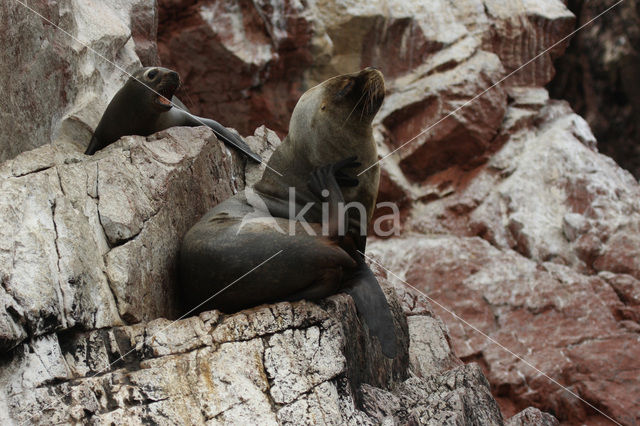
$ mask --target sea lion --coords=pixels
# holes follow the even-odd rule
[[[180,251],[179,266],[182,298],[189,308],[219,309],[225,312],[232,312],[251,306],[284,300],[319,299],[343,291],[351,294],[372,335],[376,335],[386,356],[394,357],[397,349],[394,325],[387,301],[374,275],[365,263],[362,255],[366,242],[366,226],[372,216],[378,189],[380,171],[376,164],[356,179],[355,175],[377,161],[377,150],[372,134],[371,123],[384,98],[384,79],[379,71],[368,68],[357,73],[341,75],[328,80],[304,93],[293,111],[288,134],[272,155],[262,179],[252,188],[248,188],[210,210],[185,234]],[[359,203],[364,211],[361,216],[337,207],[342,203]],[[271,259],[261,265],[254,275],[246,274],[267,259]],[[340,230],[340,222],[349,224]],[[293,189],[296,196],[289,197]]]
[[[213,120],[196,116],[190,113],[184,105],[174,94],[179,86],[180,81],[178,73],[167,68],[155,67],[146,67],[135,72],[113,98],[107,107],[97,127],[85,152],[86,155],[91,155],[122,137],[126,135],[136,135],[147,136],[164,129],[175,126],[200,126],[205,125],[211,128],[219,139],[225,143],[238,149],[254,161],[261,162],[261,157],[253,152],[240,136]]]

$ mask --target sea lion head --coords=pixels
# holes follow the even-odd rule
[[[382,103],[385,93],[384,79],[381,72],[370,67],[359,72],[340,75],[329,79],[305,92],[299,100],[292,114],[289,130],[289,134],[295,139],[310,132],[326,135],[335,134],[340,128],[340,133],[352,131],[358,133],[371,131],[371,123]]]
[[[290,200],[290,191],[292,187],[303,192],[307,190],[310,173],[316,168],[335,163],[350,157],[356,157],[361,165],[349,170],[353,175],[358,177],[359,184],[354,187],[342,187],[342,194],[346,203],[354,201],[361,203],[367,210],[367,221],[371,218],[379,184],[379,170],[377,148],[373,135],[372,122],[382,103],[385,95],[384,77],[377,69],[367,68],[359,72],[341,75],[331,78],[305,92],[300,98],[291,116],[288,134],[272,155],[261,180],[253,187],[262,194],[269,196],[271,200],[282,200],[283,204]]]
[[[136,91],[136,95],[148,102],[150,106],[160,112],[168,111],[172,106],[171,100],[180,84],[180,79],[178,73],[170,69],[159,67],[146,67],[136,71],[126,84],[128,90]]]

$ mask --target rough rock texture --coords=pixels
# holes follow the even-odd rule
[[[0,126],[3,130],[0,134],[0,162],[14,157],[21,152],[53,142],[73,146],[83,151],[108,102],[128,77],[117,66],[128,72],[134,72],[141,64],[136,52],[144,59],[157,57],[154,22],[157,4],[143,0],[126,1],[116,0],[106,2],[61,0],[55,2],[7,0],[0,3],[0,51],[3,59],[0,66]],[[60,26],[67,34],[53,26]],[[41,14],[48,22],[35,14]]]
[[[413,122],[435,120],[475,94],[474,90],[486,88],[505,69],[509,71],[537,54],[541,47],[555,42],[571,29],[573,16],[560,1],[486,1],[474,0],[461,2],[380,0],[364,2],[339,1],[323,2],[302,2],[287,0],[280,2],[160,0],[159,52],[162,62],[178,70],[184,77],[184,100],[198,114],[216,117],[245,134],[251,132],[255,122],[266,122],[281,135],[286,133],[290,112],[297,98],[309,87],[339,73],[352,72],[366,66],[377,66],[390,81],[405,75],[410,81],[399,81],[397,90],[406,90],[408,83],[414,83],[420,91],[436,80],[438,87],[457,85],[462,92],[451,92],[447,98],[438,100],[437,88],[403,98],[413,100],[410,110],[425,109]],[[508,81],[520,85],[547,84],[553,73],[551,59],[562,51],[562,45]],[[484,100],[491,107],[503,96],[499,90]],[[429,79],[429,75],[452,69],[463,63],[443,79]],[[489,136],[479,129],[477,144],[484,144]],[[498,56],[480,65],[488,52]],[[468,70],[475,62],[482,69],[482,78],[479,82],[480,69]],[[411,122],[402,126],[404,132],[412,133]],[[457,126],[451,123],[444,131],[453,132]],[[474,121],[479,127],[483,117],[475,117]]]
[[[332,75],[372,65],[384,71],[388,95],[374,126],[381,156],[401,148],[383,161],[379,201],[392,201],[400,207],[402,236],[370,243],[369,252],[380,263],[622,424],[638,424],[640,287],[638,185],[634,178],[598,152],[589,125],[563,102],[552,100],[544,87],[554,76],[553,60],[567,47],[562,43],[505,80],[508,74],[571,31],[575,19],[561,0],[372,1],[277,2],[161,0],[155,16],[153,2],[95,1],[28,2],[126,69],[153,62],[176,68],[186,82],[180,97],[198,114],[210,116],[247,134],[263,123],[283,135],[294,103],[303,90]],[[392,367],[385,363],[354,316],[350,299],[340,295],[318,304],[273,305],[226,317],[214,312],[179,320],[177,329],[161,329],[181,312],[171,296],[173,259],[181,234],[205,209],[259,178],[260,168],[245,169],[237,154],[229,154],[206,129],[175,129],[150,138],[127,138],[91,160],[79,155],[106,104],[125,77],[15,4],[2,5],[0,20],[8,30],[0,36],[0,47],[10,53],[0,73],[3,96],[0,121],[2,159],[53,140],[55,144],[29,151],[1,165],[0,234],[0,343],[6,352],[0,361],[0,414],[24,420],[35,413],[37,421],[140,422],[247,422],[247,412],[263,423],[503,424],[482,371],[509,424],[554,424],[550,416],[534,409],[515,412],[531,405],[552,413],[566,424],[609,424],[605,417],[434,305],[434,309],[379,266],[377,272],[391,281],[389,300],[399,299],[404,313],[394,309],[408,351]],[[275,133],[262,126],[250,143],[266,155],[279,142]],[[630,107],[616,105],[617,116],[625,117]],[[610,101],[597,101],[594,108],[605,110]],[[303,324],[288,319],[304,316],[313,311]],[[604,22],[598,31],[614,34]],[[135,351],[109,367],[131,348]]]
[[[174,128],[146,138],[128,137],[91,157],[50,144],[27,152],[0,165],[0,263],[3,309],[0,318],[0,343],[3,349],[11,348],[28,336],[34,337],[69,328],[93,329],[163,317],[174,317],[176,312],[174,280],[175,258],[182,235],[205,211],[243,186],[243,176],[239,175],[230,153],[207,128]]]
[[[555,426],[559,424],[558,420],[554,417],[547,413],[542,412],[532,407],[529,407],[516,415],[508,419],[505,423],[506,426],[523,426],[528,425],[551,426]]]
[[[606,156],[596,153],[595,141],[586,123],[563,102],[547,100],[542,88],[513,91],[500,132],[507,139],[502,148],[484,164],[449,181],[447,195],[431,201],[415,203],[404,225],[405,237],[372,243],[369,249],[384,266],[556,380],[624,425],[640,422],[637,397],[640,390],[640,342],[639,265],[640,187],[635,179]],[[459,357],[482,364],[506,416],[532,403],[566,421],[606,422],[597,412],[557,386],[547,378],[436,306],[435,311],[445,319]]]
[[[310,43],[312,32],[303,4],[295,1],[274,2],[241,0],[203,1],[159,0],[160,16],[158,43],[162,64],[180,72],[185,84],[177,94],[195,114],[212,117],[239,130],[241,134],[251,133],[257,124],[266,123],[281,135],[285,134],[291,112],[302,90],[301,86],[304,71],[311,63]]]
[[[640,97],[640,90],[635,82],[640,71],[640,9],[637,1],[623,1],[612,10],[590,25],[590,29],[577,33],[572,40],[566,54],[557,60],[556,65],[558,74],[548,87],[553,97],[566,99],[570,102],[573,109],[587,120],[599,142],[599,150],[612,157],[622,166],[640,178]],[[568,6],[576,15],[579,25],[584,24],[615,3],[602,0],[569,0]]]
[[[393,424],[421,424],[502,425],[502,417],[480,368],[474,364],[453,366],[448,372],[429,351],[422,352],[419,363],[435,372],[426,378],[408,377],[407,344],[414,335],[400,333],[402,353],[394,363],[385,360],[358,322],[353,301],[346,295],[336,295],[319,305],[307,302],[283,303],[251,309],[227,317],[215,311],[173,322],[161,318],[144,324],[85,332],[74,331],[40,337],[16,348],[10,361],[4,363],[0,375],[5,385],[0,420],[41,424],[79,422],[93,424],[129,423],[148,424],[350,424],[356,425]],[[396,300],[392,309],[401,329],[407,330],[402,311]],[[426,319],[431,317],[413,313],[411,318]],[[366,368],[360,372],[353,364]],[[392,391],[385,389],[394,384]]]

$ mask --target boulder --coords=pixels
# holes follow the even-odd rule
[[[157,12],[155,2],[139,0],[129,1],[97,2],[61,0],[54,3],[13,1],[0,4],[0,25],[5,29],[0,36],[0,47],[4,59],[0,67],[0,122],[3,131],[0,137],[0,162],[14,157],[22,152],[52,143],[84,151],[109,101],[128,78],[126,72],[131,73],[141,66],[138,53],[144,58],[155,56],[155,23]]]
[[[440,353],[421,350],[419,366],[407,354],[408,344],[424,330],[406,326],[405,313],[393,292],[387,292],[399,331],[401,352],[394,362],[383,357],[377,342],[372,342],[358,319],[353,301],[347,295],[336,295],[318,304],[304,301],[261,306],[228,316],[214,311],[174,321],[159,319],[140,324],[89,331],[74,330],[38,337],[17,346],[0,373],[5,385],[0,403],[4,406],[0,419],[34,424],[79,422],[92,424],[121,423],[195,423],[234,424],[259,422],[265,424],[435,424],[441,423],[502,425],[502,416],[478,365],[443,365]],[[413,311],[409,319],[433,324],[433,318]],[[443,336],[433,347],[452,354]]]
[[[0,200],[0,264],[3,306],[0,324],[0,343],[5,351],[29,336],[33,337],[77,327],[88,330],[155,319],[161,316],[174,318],[178,309],[175,285],[175,263],[181,237],[200,216],[219,201],[227,198],[244,185],[243,172],[237,154],[231,154],[209,129],[203,128],[173,128],[148,137],[127,137],[90,157],[71,150],[65,151],[55,144],[47,145],[25,153],[0,165],[0,186],[3,196]]]

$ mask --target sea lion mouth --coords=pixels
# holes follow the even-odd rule
[[[156,103],[164,108],[168,109],[172,107],[172,103],[171,100],[180,85],[180,79],[178,74],[174,71],[169,71],[163,75],[161,81],[158,83],[156,92],[160,94],[156,98]]]
[[[156,102],[161,105],[169,107],[173,106],[172,105],[171,101],[169,99],[162,95],[161,95],[157,97]]]

